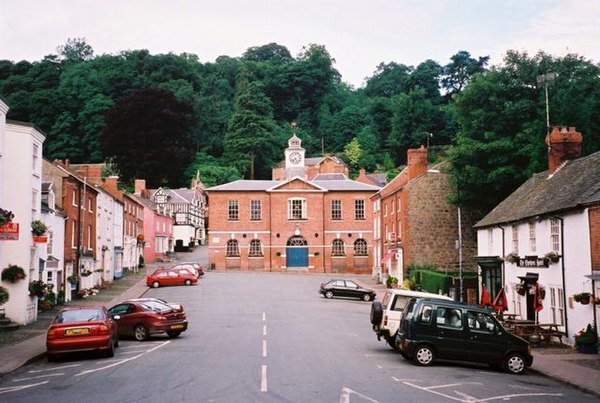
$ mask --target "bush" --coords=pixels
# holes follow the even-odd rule
[[[577,346],[582,345],[592,345],[598,343],[598,336],[594,327],[589,323],[586,328],[579,331],[575,337],[575,343]]]

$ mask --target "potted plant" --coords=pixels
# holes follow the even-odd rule
[[[589,354],[598,354],[598,336],[595,328],[589,323],[586,328],[581,330],[576,334],[575,339],[575,344],[578,351],[582,353]]]
[[[77,275],[72,275],[67,277],[67,281],[71,284],[76,285],[79,281],[79,276]]]
[[[2,270],[1,279],[5,281],[9,281],[15,283],[20,280],[26,279],[26,274],[23,268],[19,266],[15,265],[10,265],[6,268]]]
[[[29,283],[29,294],[32,296],[36,296],[39,298],[43,298],[47,296],[48,292],[48,285],[43,282],[42,280],[34,280]]]
[[[544,258],[548,260],[548,261],[552,263],[556,263],[559,261],[560,257],[560,255],[555,251],[550,251],[544,255]]]
[[[515,264],[519,262],[520,258],[518,254],[515,252],[511,252],[505,257],[505,261]]]
[[[44,235],[47,231],[47,227],[45,223],[40,220],[36,220],[32,221],[31,226],[32,232],[34,236],[40,236]]]
[[[81,276],[83,277],[87,277],[91,275],[92,273],[92,271],[88,269],[83,269],[81,272]]]
[[[573,295],[573,299],[577,302],[581,303],[582,305],[586,305],[590,303],[591,295],[589,292],[582,292]]]
[[[13,217],[14,219],[14,214],[10,211],[0,208],[0,226],[12,222]]]
[[[10,295],[7,289],[1,286],[0,287],[0,305],[4,304],[5,303],[9,300]]]

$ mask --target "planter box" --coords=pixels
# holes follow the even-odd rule
[[[48,239],[48,237],[46,236],[33,236],[33,239],[34,243],[47,243]]]
[[[578,345],[577,348],[578,352],[585,354],[598,354],[598,348],[597,344],[585,344],[581,345]]]

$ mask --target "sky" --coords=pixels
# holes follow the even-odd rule
[[[380,63],[392,62],[413,66],[430,59],[442,65],[449,64],[451,56],[462,50],[469,52],[473,57],[490,56],[490,65],[500,65],[507,50],[527,51],[530,56],[541,50],[558,57],[574,53],[600,64],[600,1],[589,0],[53,0],[0,0],[0,59],[15,61],[38,61],[47,55],[57,53],[57,47],[66,43],[69,38],[85,38],[96,54],[117,54],[122,51],[146,49],[152,54],[183,53],[196,54],[202,63],[213,62],[220,56],[240,57],[248,48],[274,43],[284,46],[296,57],[305,46],[312,44],[323,45],[335,61],[334,67],[340,72],[343,81],[357,88],[363,86],[365,78],[372,76]]]

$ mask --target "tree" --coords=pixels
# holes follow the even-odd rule
[[[355,138],[344,147],[344,154],[345,158],[349,161],[350,167],[354,170],[358,169],[358,165],[363,153],[359,141]]]
[[[284,46],[279,45],[275,43],[270,43],[266,45],[248,48],[242,56],[242,60],[257,62],[286,63],[293,61],[293,59],[288,49]]]
[[[263,178],[269,174],[273,157],[275,152],[277,127],[273,120],[271,103],[264,93],[260,82],[248,82],[247,78],[241,77],[238,86],[233,115],[229,124],[229,128],[224,139],[225,154],[230,163],[250,179]]]
[[[402,64],[398,64],[394,62],[387,64],[381,63],[378,65],[374,75],[368,78],[365,89],[366,94],[371,97],[382,97],[389,98],[407,91],[409,87],[409,78],[413,68]]]
[[[474,59],[469,52],[461,50],[451,57],[451,62],[444,67],[444,76],[442,79],[442,85],[448,97],[452,97],[453,95],[461,92],[471,80],[474,75],[485,71],[485,67],[489,60],[489,56],[481,57]]]
[[[210,187],[237,180],[241,178],[240,172],[236,168],[209,155],[203,152],[197,153],[192,162],[185,170],[185,178],[192,178],[199,174],[201,182],[207,187]]]
[[[106,113],[106,126],[103,132],[101,146],[106,157],[113,157],[124,180],[130,182],[137,178],[145,178],[151,187],[165,186],[176,187],[186,183],[182,174],[194,154],[189,135],[190,126],[193,119],[193,110],[191,106],[177,100],[172,92],[160,89],[146,88],[135,91],[116,101],[115,105]]]
[[[87,43],[85,38],[69,38],[65,45],[58,46],[56,50],[58,54],[62,56],[67,62],[73,62],[88,61],[93,58],[93,50],[91,46]]]

